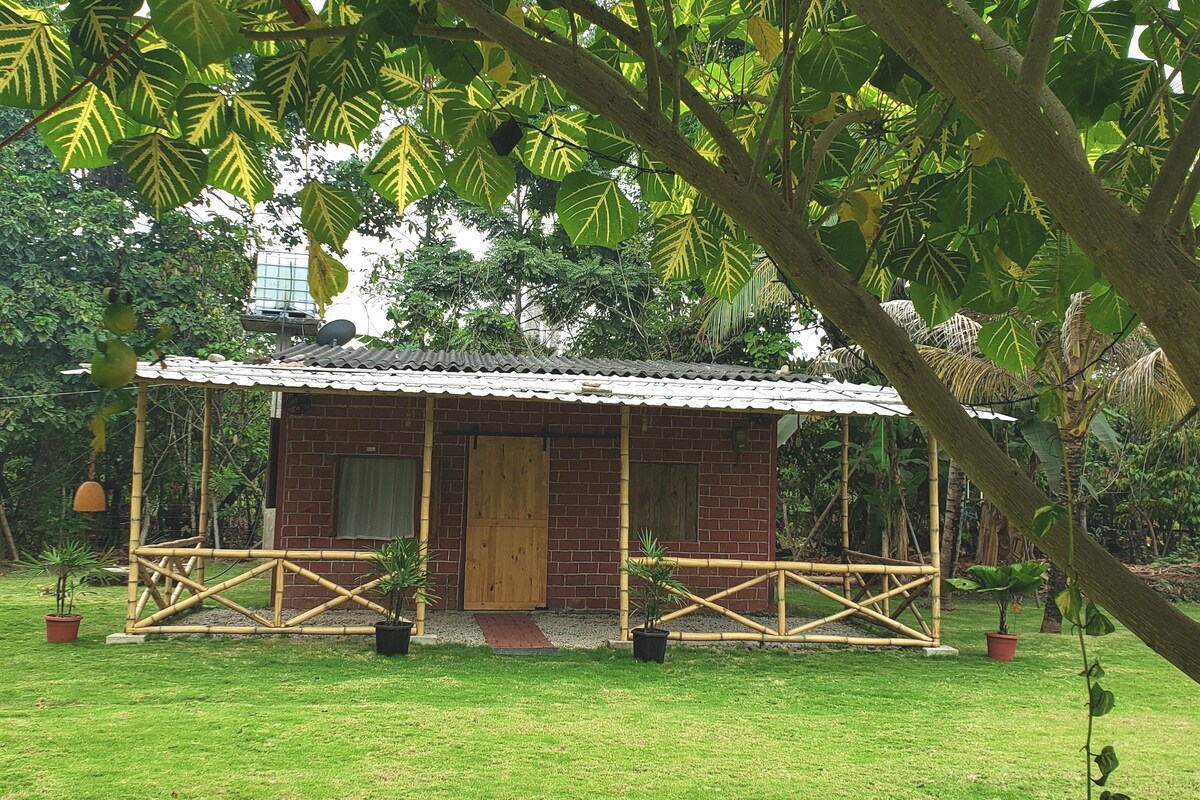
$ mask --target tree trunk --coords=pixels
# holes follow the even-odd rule
[[[894,545],[894,553],[884,553],[883,555],[907,561],[910,553],[909,525],[906,504],[906,491],[902,481],[895,421],[888,418],[885,422],[886,448],[889,465],[890,502],[889,519],[889,528],[893,534],[891,540]]]
[[[1034,513],[1050,502],[949,392],[903,332],[864,288],[833,260],[775,189],[762,180],[749,185],[754,162],[711,110],[702,108],[702,124],[714,126],[722,156],[719,165],[706,161],[660,111],[649,111],[623,78],[601,62],[592,61],[566,39],[540,40],[479,0],[444,0],[444,5],[482,33],[574,93],[588,108],[609,118],[634,143],[645,148],[737,222],[764,248],[790,285],[810,298],[818,310],[858,343],[893,384],[905,402],[1005,515],[1026,531],[1031,531]],[[1161,655],[1200,682],[1200,625],[1156,594],[1100,546],[1086,537],[1075,542],[1074,563],[1089,594]],[[564,6],[591,19],[598,18],[635,52],[642,53],[640,36],[599,6],[577,0],[564,0]],[[1058,522],[1040,540],[1040,546],[1062,564],[1067,561],[1069,528]],[[651,52],[664,76],[675,75],[671,59]],[[1189,386],[1200,387],[1200,343],[1194,344],[1197,356]],[[1200,316],[1200,295],[1188,288],[1198,301],[1187,326]],[[1138,270],[1151,253],[1138,251]],[[1163,335],[1179,335],[1181,327],[1163,329]],[[1155,287],[1170,294],[1175,281]],[[1134,292],[1144,299],[1148,286]],[[1121,243],[1136,249],[1137,241]]]
[[[953,559],[956,538],[962,513],[965,479],[956,460],[950,458],[948,467],[945,511],[940,531],[941,535],[940,551],[943,555],[941,567],[941,574],[943,578],[953,577],[957,566]]]
[[[1000,510],[985,497],[981,503],[979,529],[976,547],[976,563],[991,566],[997,565],[1001,533],[1006,524],[1006,520]]]

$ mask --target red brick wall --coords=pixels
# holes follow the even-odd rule
[[[467,461],[471,438],[446,434],[479,426],[482,432],[541,434],[549,426],[550,468],[547,600],[549,608],[618,608],[619,410],[614,407],[535,402],[447,398],[436,401],[434,455],[435,530],[431,532],[431,571],[435,574],[442,607],[461,608]],[[631,460],[698,464],[700,501],[698,542],[670,542],[671,554],[770,560],[774,554],[774,422],[753,422],[748,415],[725,412],[633,408],[631,412]],[[335,472],[339,455],[422,456],[424,398],[312,395],[312,406],[302,414],[283,414],[276,546],[283,548],[367,549],[377,542],[332,538]],[[680,576],[697,593],[710,594],[749,577],[742,572],[686,570]],[[288,606],[308,607],[333,596],[324,589],[289,573],[285,590]],[[343,585],[354,585],[365,566],[343,562],[305,565]],[[768,591],[762,586],[740,594],[732,607],[743,610],[764,606]],[[731,428],[750,426],[750,447],[743,453],[733,453]],[[565,437],[564,433],[599,435]]]

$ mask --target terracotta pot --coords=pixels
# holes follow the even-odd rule
[[[60,615],[49,614],[44,616],[46,627],[46,638],[48,643],[67,643],[76,641],[82,616],[78,614]]]
[[[1009,662],[1014,659],[1019,636],[1014,635],[989,632],[986,634],[988,656],[996,661]]]

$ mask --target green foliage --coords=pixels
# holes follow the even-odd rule
[[[73,614],[75,596],[81,588],[107,564],[108,555],[97,555],[84,541],[70,540],[61,544],[46,546],[37,556],[27,556],[18,565],[33,577],[49,576],[55,579],[54,593],[57,617]]]
[[[678,567],[670,558],[666,549],[647,528],[639,531],[639,544],[644,562],[630,558],[622,566],[622,570],[637,581],[638,585],[631,591],[631,598],[642,619],[641,630],[654,631],[668,604],[683,604],[689,591],[675,575]]]
[[[1033,561],[995,566],[976,564],[967,571],[970,578],[951,578],[947,581],[957,589],[977,592],[991,596],[999,608],[999,633],[1008,635],[1007,613],[1010,606],[1016,611],[1021,610],[1018,601],[1021,596],[1035,591],[1041,586],[1048,564]]]
[[[386,621],[391,624],[409,621],[404,617],[407,601],[411,595],[414,602],[432,603],[438,601],[433,589],[433,578],[428,571],[428,554],[422,551],[421,542],[415,537],[394,539],[371,552],[371,563],[378,578],[377,590],[383,596],[387,610]]]

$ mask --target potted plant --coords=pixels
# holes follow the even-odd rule
[[[642,624],[632,631],[634,656],[638,661],[664,663],[668,631],[657,628],[666,604],[683,602],[688,590],[675,576],[677,565],[672,561],[667,560],[667,551],[649,530],[641,530],[640,535],[640,544],[644,559],[640,560],[628,559],[623,567],[624,572],[639,580],[639,586],[633,593],[634,602],[642,618]]]
[[[19,565],[34,576],[53,576],[55,580],[54,592],[56,604],[55,613],[45,615],[47,641],[51,643],[64,643],[76,641],[82,615],[74,613],[74,600],[78,589],[103,568],[106,557],[98,556],[82,541],[72,540],[59,545],[46,546],[38,556],[23,560]]]
[[[427,570],[428,555],[421,551],[420,542],[415,538],[402,538],[391,541],[375,550],[371,555],[375,570],[379,577],[378,590],[383,596],[386,609],[385,619],[375,624],[377,654],[389,656],[408,654],[413,623],[405,618],[405,609],[410,593],[414,601],[430,603],[438,599],[431,589],[432,579]]]
[[[1040,562],[1032,561],[998,566],[976,565],[968,569],[969,578],[951,578],[948,582],[958,589],[990,594],[999,607],[999,627],[997,632],[986,632],[988,656],[999,661],[1012,661],[1015,655],[1018,637],[1009,633],[1007,622],[1007,613],[1011,604],[1014,612],[1020,612],[1020,599],[1022,595],[1036,590],[1041,584],[1048,565]]]

